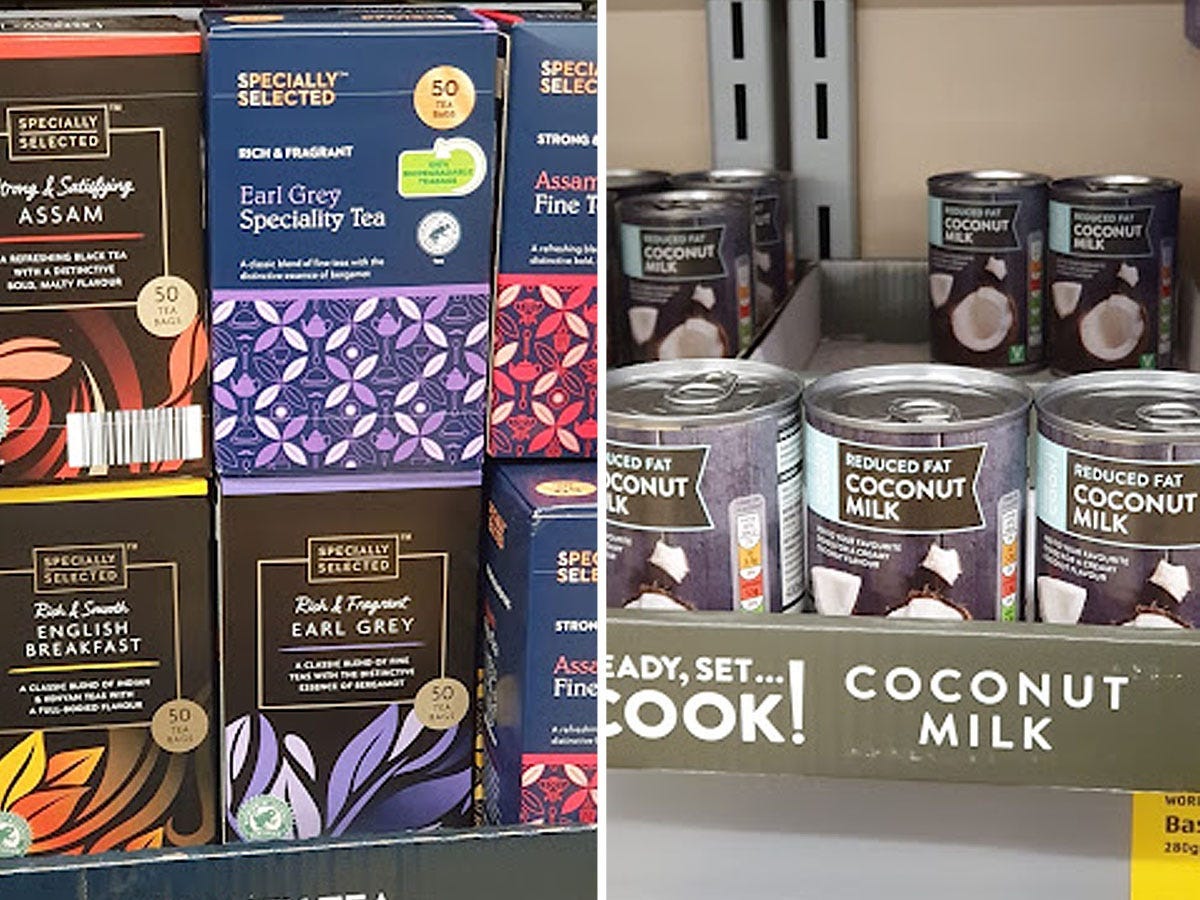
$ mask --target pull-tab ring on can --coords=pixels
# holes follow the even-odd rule
[[[961,412],[957,405],[941,399],[928,397],[907,397],[895,399],[888,407],[888,416],[895,421],[918,423],[943,423],[961,421]]]
[[[705,374],[693,380],[676,385],[668,391],[665,398],[668,404],[675,407],[708,407],[714,404],[718,404],[732,396],[737,389],[738,379],[734,372],[718,371]]]

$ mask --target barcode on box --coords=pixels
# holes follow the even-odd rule
[[[201,458],[203,454],[202,414],[199,404],[180,407],[74,413],[67,414],[67,443],[68,465],[72,467],[119,466],[191,460]]]

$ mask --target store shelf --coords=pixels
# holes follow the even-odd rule
[[[749,616],[729,613],[651,614],[609,610],[607,682],[608,765],[620,768],[800,775],[1128,790],[1178,790],[1200,788],[1200,717],[1195,715],[1195,697],[1200,694],[1200,636],[1185,632],[1033,624],[900,622],[875,618],[830,618],[808,615]]]
[[[36,900],[61,900],[72,897],[90,900],[225,900],[299,900],[303,898],[334,900],[457,900],[481,895],[493,900],[540,900],[595,897],[596,832],[589,828],[523,828],[416,834],[386,839],[325,841],[200,849],[151,854],[111,854],[82,861],[47,858],[8,863],[0,869],[0,896]]]

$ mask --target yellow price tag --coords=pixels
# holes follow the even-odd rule
[[[1200,794],[1186,793],[1139,793],[1132,796],[1131,887],[1130,900],[1169,900],[1173,898],[1200,897]]]

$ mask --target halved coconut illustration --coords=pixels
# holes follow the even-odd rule
[[[652,588],[647,588],[624,604],[624,609],[645,610],[693,610],[694,606],[672,596],[668,593],[656,590]]]
[[[696,316],[687,319],[667,334],[659,344],[657,358],[663,360],[694,358],[715,358],[725,356],[729,348],[724,334],[719,325],[704,317]]]
[[[641,306],[629,308],[628,313],[631,334],[635,342],[639,345],[648,343],[653,338],[659,315],[659,311],[656,307]]]
[[[954,307],[950,314],[950,330],[959,344],[974,352],[984,354],[995,350],[1014,338],[1018,322],[1014,304],[1006,294],[991,286],[983,286],[963,297]]]
[[[823,566],[813,566],[810,570],[810,579],[817,612],[823,615],[840,616],[848,616],[852,614],[862,585],[862,578],[854,574]]]
[[[931,300],[935,309],[940,309],[948,302],[953,285],[953,275],[938,272],[929,275]]]
[[[1076,312],[1082,293],[1082,284],[1078,282],[1058,281],[1051,286],[1051,291],[1056,312],[1060,318],[1067,318]]]
[[[1107,362],[1117,362],[1129,356],[1138,348],[1146,329],[1144,313],[1140,304],[1124,294],[1112,294],[1106,299],[1098,303],[1080,317],[1079,324],[1080,340],[1085,351],[1095,358]]]
[[[953,620],[962,621],[970,618],[969,613],[962,607],[952,601],[940,596],[934,595],[917,594],[908,598],[905,603],[891,610],[886,614],[886,618],[934,620]]]
[[[1154,607],[1145,607],[1139,606],[1136,611],[1134,617],[1120,624],[1126,627],[1148,628],[1155,629],[1186,629],[1191,627],[1170,612]]]
[[[956,549],[944,548],[934,541],[911,580],[913,587],[903,602],[886,613],[887,618],[962,620],[971,618],[969,610],[944,595],[960,577],[963,570],[959,554]]]
[[[1049,576],[1044,575],[1037,578],[1036,585],[1038,606],[1041,620],[1048,623],[1065,624],[1075,624],[1080,621],[1087,598],[1086,588]]]

